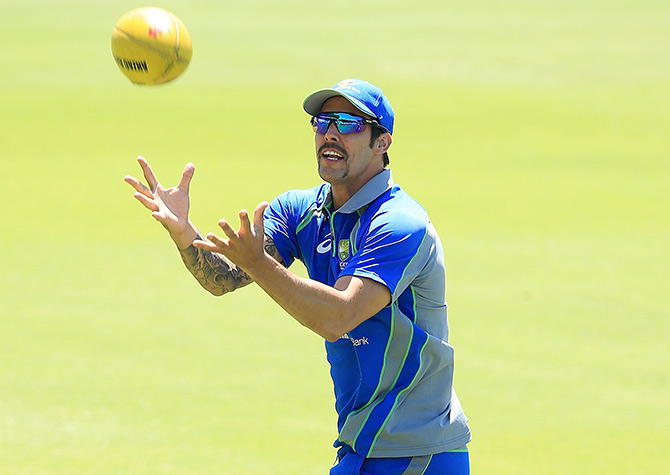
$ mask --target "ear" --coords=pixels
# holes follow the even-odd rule
[[[388,133],[384,133],[379,136],[376,141],[376,152],[380,154],[386,153],[390,146],[392,142],[392,136]]]

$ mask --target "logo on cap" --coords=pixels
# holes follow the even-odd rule
[[[357,83],[356,82],[355,80],[343,80],[337,84],[337,89],[346,89],[354,91],[358,94],[360,95],[362,91],[352,86]]]

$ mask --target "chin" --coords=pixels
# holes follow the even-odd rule
[[[349,172],[348,167],[342,168],[337,168],[337,169],[319,164],[318,169],[318,173],[321,178],[325,181],[331,183],[335,181],[341,181],[346,178]]]
[[[334,177],[333,174],[323,170],[321,166],[318,169],[318,173],[321,179],[327,182],[331,182]]]

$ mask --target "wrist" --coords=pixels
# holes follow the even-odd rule
[[[197,239],[199,235],[192,230],[187,230],[180,233],[170,233],[171,238],[179,250],[184,250],[188,248],[192,245],[193,241]]]
[[[247,264],[247,268],[244,268],[245,272],[253,278],[256,282],[263,281],[270,279],[276,276],[277,268],[279,267],[284,268],[273,257],[266,252],[262,252],[264,253],[252,263]]]

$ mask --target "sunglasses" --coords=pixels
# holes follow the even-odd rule
[[[310,121],[314,131],[320,134],[325,134],[327,131],[331,123],[335,123],[336,127],[340,134],[347,134],[360,132],[365,129],[365,124],[371,124],[380,125],[377,121],[345,113],[335,112],[329,113],[322,113],[316,116],[312,117]]]

